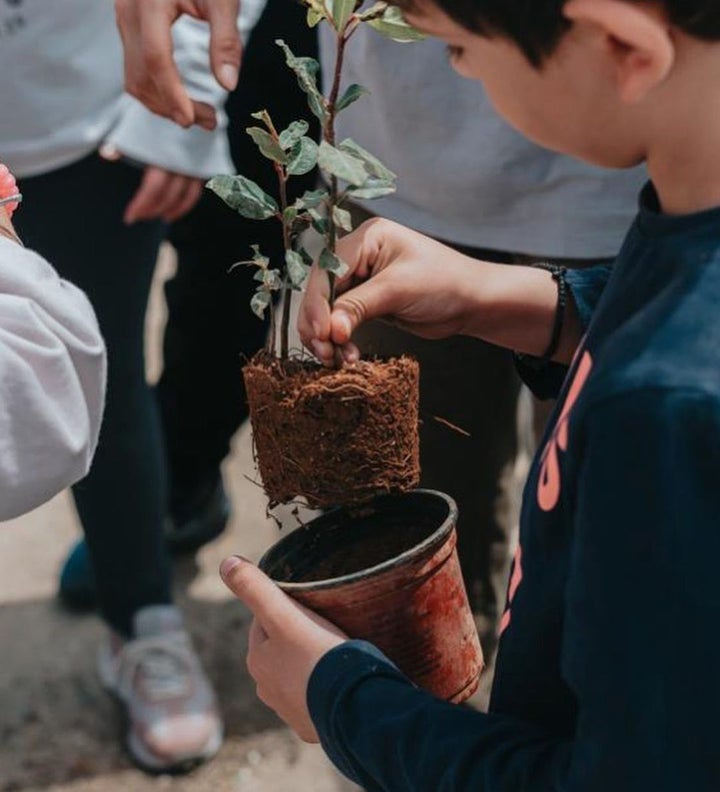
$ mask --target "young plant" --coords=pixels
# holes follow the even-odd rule
[[[252,181],[242,176],[221,175],[211,179],[207,186],[245,218],[264,220],[273,218],[281,224],[285,253],[285,262],[274,262],[275,269],[255,246],[251,264],[259,268],[255,277],[259,284],[251,302],[252,309],[261,319],[268,307],[272,313],[273,292],[282,291],[283,307],[280,331],[280,359],[285,362],[289,356],[289,328],[292,293],[301,289],[313,260],[301,244],[302,234],[310,227],[322,237],[323,243],[318,262],[320,267],[328,272],[331,306],[334,301],[336,279],[347,267],[336,254],[336,244],[340,233],[352,231],[351,215],[345,205],[353,200],[379,198],[395,190],[395,175],[375,157],[350,138],[336,142],[335,123],[337,115],[369,92],[358,84],[349,85],[340,95],[341,78],[346,45],[362,24],[367,24],[386,37],[402,42],[421,40],[423,36],[406,23],[397,9],[381,1],[361,12],[362,0],[302,0],[307,7],[307,20],[311,27],[325,21],[332,28],[336,41],[335,61],[328,96],[323,95],[318,84],[320,65],[314,58],[296,56],[282,40],[275,42],[283,49],[288,67],[295,73],[300,86],[307,96],[309,109],[319,120],[323,132],[319,146],[306,134],[310,125],[304,120],[295,121],[281,132],[277,131],[268,112],[263,110],[252,115],[263,125],[246,129],[262,154],[271,161],[277,175],[279,203]],[[306,193],[288,206],[287,185],[290,178],[308,173],[318,165],[326,187]],[[272,316],[267,351],[276,356],[276,332]]]

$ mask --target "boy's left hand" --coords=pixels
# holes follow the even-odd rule
[[[195,205],[201,196],[204,180],[172,172],[153,166],[146,166],[141,185],[125,210],[124,222],[129,225],[139,221],[157,219],[161,218],[169,223],[176,221],[189,212]]]
[[[318,742],[318,736],[307,708],[306,693],[311,674],[317,663],[324,654],[347,639],[346,635],[328,621],[310,611],[290,598],[260,570],[246,560],[234,556],[225,560],[220,568],[221,577],[230,590],[250,609],[254,616],[249,635],[247,669],[255,681],[257,696],[284,721],[306,742]]]

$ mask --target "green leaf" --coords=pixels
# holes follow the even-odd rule
[[[264,319],[265,312],[271,301],[271,296],[269,292],[260,287],[260,289],[255,293],[251,299],[250,305],[251,309],[260,319]]]
[[[290,153],[288,159],[287,170],[288,174],[295,175],[302,175],[308,173],[317,165],[318,157],[318,146],[310,137],[302,137],[296,144]]]
[[[380,17],[370,19],[366,22],[382,35],[393,40],[401,43],[424,40],[427,37],[407,23],[403,17],[401,12],[397,7],[389,6]]]
[[[250,127],[245,130],[256,144],[263,155],[272,161],[282,164],[287,163],[287,156],[276,139],[267,132],[258,127]]]
[[[349,193],[353,198],[362,199],[373,199],[383,197],[394,193],[396,189],[394,182],[389,182],[378,179],[370,179],[363,187],[351,189]]]
[[[315,27],[319,22],[327,17],[327,10],[322,0],[304,0],[304,1],[308,8],[307,17],[307,23],[310,28]]]
[[[322,123],[325,119],[324,100],[317,84],[317,77],[320,71],[320,65],[317,60],[307,57],[296,57],[282,39],[277,39],[276,44],[282,48],[285,53],[287,65],[295,72],[301,89],[307,94],[309,108]]]
[[[279,136],[279,143],[282,149],[286,151],[292,149],[295,145],[309,130],[309,124],[303,120],[292,122]]]
[[[306,191],[301,197],[296,200],[294,205],[299,209],[308,209],[317,207],[329,199],[328,191],[324,189],[319,189],[312,191]]]
[[[348,232],[352,231],[352,222],[350,212],[335,205],[332,212],[334,224],[338,227]]]
[[[282,277],[280,272],[276,269],[267,269],[263,271],[263,284],[267,291],[276,291],[282,289]]]
[[[334,273],[337,276],[343,276],[348,269],[347,264],[341,260],[338,256],[326,248],[322,252],[318,262],[321,269]]]
[[[382,16],[388,8],[387,2],[377,2],[368,9],[358,14],[358,18],[362,21],[368,21]]]
[[[338,33],[343,33],[353,13],[355,6],[355,0],[331,0],[332,16],[333,26]]]
[[[259,245],[253,244],[251,248],[253,252],[253,263],[262,269],[266,269],[269,265],[270,261],[268,257],[262,254],[260,250]]]
[[[351,139],[347,138],[339,144],[340,150],[347,152],[362,161],[371,177],[391,182],[396,178],[396,174],[389,169],[373,155]]]
[[[240,175],[220,175],[213,178],[205,185],[218,195],[231,208],[237,211],[243,216],[250,219],[264,220],[275,215],[279,210],[277,205],[273,198],[266,193],[254,182]]]
[[[312,226],[316,232],[324,236],[328,231],[329,225],[326,216],[316,208],[308,209],[308,213],[311,218]]]
[[[293,286],[297,288],[301,287],[307,276],[308,272],[308,267],[304,261],[300,253],[292,250],[287,250],[285,256],[288,276]]]
[[[369,175],[362,161],[358,158],[347,152],[339,150],[323,140],[319,148],[318,164],[322,170],[351,184],[358,187],[364,185]]]
[[[336,107],[336,112],[339,112],[345,109],[364,95],[370,94],[370,91],[366,88],[358,84],[351,84],[345,91],[341,97],[337,102]]]

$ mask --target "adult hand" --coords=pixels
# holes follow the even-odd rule
[[[124,222],[130,224],[140,221],[161,218],[167,222],[174,222],[189,212],[199,200],[203,187],[203,180],[167,171],[157,167],[149,166],[145,168],[141,185],[125,210]]]
[[[116,15],[125,53],[125,89],[157,114],[170,118],[186,128],[196,123],[207,130],[216,126],[216,111],[209,105],[191,100],[182,82],[173,57],[172,24],[184,13],[210,24],[210,64],[217,80],[228,91],[234,90],[237,84],[241,57],[241,43],[237,23],[240,0],[115,0]]]
[[[326,652],[345,641],[347,637],[335,626],[297,603],[286,595],[259,568],[234,555],[224,561],[220,569],[221,577],[230,590],[250,609],[254,616],[250,629],[247,662],[248,671],[256,683],[256,692],[261,701],[274,710],[305,742],[318,742],[318,737],[307,708],[306,693],[310,676],[316,664]]]
[[[337,299],[331,314],[328,301],[329,287],[327,273],[313,266],[298,317],[298,330],[303,343],[326,365],[333,365],[336,348],[340,348],[346,361],[353,362],[360,357],[357,348],[350,340],[353,332],[361,323],[374,318],[388,318],[403,329],[428,339],[444,338],[463,331],[468,307],[462,287],[482,263],[458,253],[430,238],[388,220],[374,219],[363,223],[357,230],[338,241],[337,254],[348,266],[348,271],[336,283]]]

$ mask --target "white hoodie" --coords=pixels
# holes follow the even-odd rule
[[[153,114],[123,92],[123,56],[112,0],[0,0],[0,157],[18,177],[42,174],[77,161],[107,141],[133,160],[200,178],[231,170],[224,115],[214,133],[195,128],[187,130]],[[207,24],[183,16],[172,29],[179,68],[192,97],[220,109],[226,96],[209,71]],[[239,27],[245,38],[257,20],[266,0],[243,0]]]
[[[88,471],[97,444],[104,402],[105,380],[105,350],[93,310],[83,292],[59,277],[41,257],[0,236],[0,521],[13,518],[39,505],[83,477]]]

